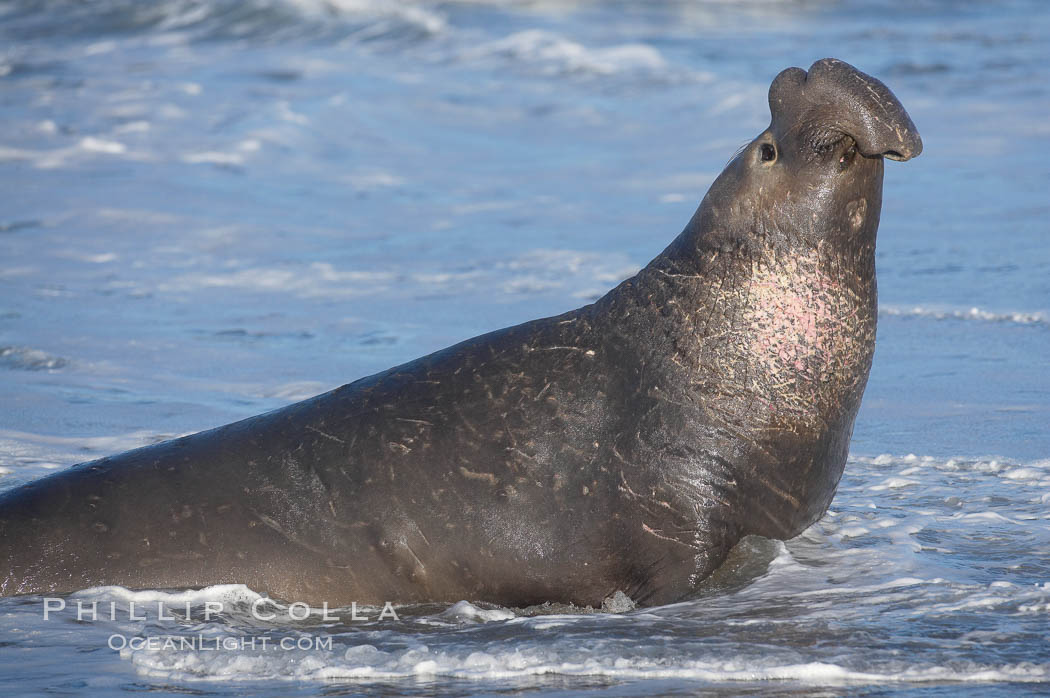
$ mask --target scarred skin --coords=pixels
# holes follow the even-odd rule
[[[805,71],[794,67],[780,74],[769,89],[772,124],[728,164],[681,235],[646,267],[596,302],[575,311],[489,333],[283,409],[212,430],[81,465],[0,495],[0,593],[64,592],[101,584],[160,589],[239,582],[278,598],[321,604],[476,600],[516,606],[552,601],[596,605],[618,589],[645,605],[680,600],[719,565],[742,535],[792,538],[825,513],[839,481],[873,353],[876,321],[875,240],[881,206],[883,157],[906,160],[921,152],[921,141],[905,110],[883,84],[843,63],[826,58]]]

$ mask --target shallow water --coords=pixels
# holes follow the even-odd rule
[[[730,155],[767,125],[766,89],[778,70],[833,55],[883,79],[898,94],[922,133],[926,150],[914,163],[888,163],[878,257],[881,310],[876,356],[845,476],[829,515],[787,544],[750,539],[695,602],[629,613],[526,617],[467,605],[399,609],[400,620],[260,622],[245,611],[258,595],[246,588],[212,588],[185,596],[107,589],[74,594],[66,611],[44,621],[41,599],[0,599],[0,682],[30,691],[238,694],[246,685],[265,693],[578,694],[610,689],[614,695],[917,692],[984,695],[1046,690],[1050,677],[1050,288],[1048,124],[1050,13],[1039,0],[981,4],[945,0],[806,2],[386,2],[378,0],[0,2],[0,487],[8,488],[60,467],[276,408],[484,331],[579,306],[634,272],[677,235]],[[110,650],[110,636],[248,637],[260,635],[330,639],[321,650]],[[75,601],[154,605],[146,620],[75,622]],[[207,600],[224,600],[228,611],[208,621],[201,615]],[[158,598],[175,606],[174,621],[156,617]]]

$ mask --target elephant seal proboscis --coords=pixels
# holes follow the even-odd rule
[[[100,584],[160,589],[237,582],[279,598],[329,604],[474,600],[522,606],[550,601],[595,605],[618,590],[649,606],[680,600],[719,565],[742,535],[795,536],[826,512],[842,473],[851,433],[871,365],[876,327],[875,241],[881,206],[884,158],[907,160],[922,151],[919,135],[901,104],[881,82],[838,60],[824,59],[806,71],[793,67],[777,75],[768,92],[772,123],[727,165],[682,233],[646,267],[594,303],[568,313],[494,331],[269,414],[81,465],[6,492],[0,498],[0,589],[4,594],[65,592]]]

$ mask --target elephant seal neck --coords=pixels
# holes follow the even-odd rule
[[[684,235],[621,290],[635,297],[630,304],[650,317],[647,343],[665,352],[674,345],[666,365],[675,378],[667,388],[702,406],[712,419],[750,433],[785,430],[814,437],[852,422],[859,405],[873,356],[877,313],[877,298],[874,262],[874,242],[848,247],[822,242],[809,246],[764,245],[753,240],[745,244],[698,247]]]
[[[761,246],[753,243],[742,245],[722,245],[699,250],[692,244],[671,247],[607,300],[617,307],[616,322],[631,326],[641,361],[639,393],[677,414],[666,418],[680,427],[676,438],[691,445],[678,480],[682,490],[695,493],[697,507],[709,505],[705,487],[690,487],[688,482],[708,482],[706,454],[723,452],[725,442],[746,456],[724,474],[727,496],[748,501],[752,517],[736,522],[744,532],[783,538],[794,536],[825,512],[845,464],[851,432],[869,372],[874,349],[877,309],[873,243],[846,250],[840,245],[818,244],[808,247]],[[691,439],[684,434],[695,426]],[[688,257],[677,253],[688,248]]]
[[[855,413],[869,372],[874,348],[877,309],[873,254],[842,254],[827,244],[808,249],[713,251],[708,262],[708,285],[696,288],[696,347],[690,358],[696,364],[700,381],[712,388],[713,407],[725,417],[742,419],[754,427],[756,418],[772,427],[789,426],[791,430],[837,428],[844,412]]]

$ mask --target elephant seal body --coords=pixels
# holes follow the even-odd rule
[[[742,535],[790,538],[820,517],[829,505],[841,474],[872,357],[876,325],[875,238],[881,204],[883,156],[906,160],[922,150],[916,130],[896,98],[880,82],[830,58],[806,71],[791,68],[778,75],[769,92],[773,122],[726,167],[681,235],[649,265],[590,306],[481,336],[306,401],[223,427],[75,467],[0,495],[0,589],[4,594],[62,592],[100,584],[164,588],[240,582],[279,598],[329,604],[476,600],[517,606],[556,601],[595,605],[619,589],[645,605],[679,600],[718,566]]]

